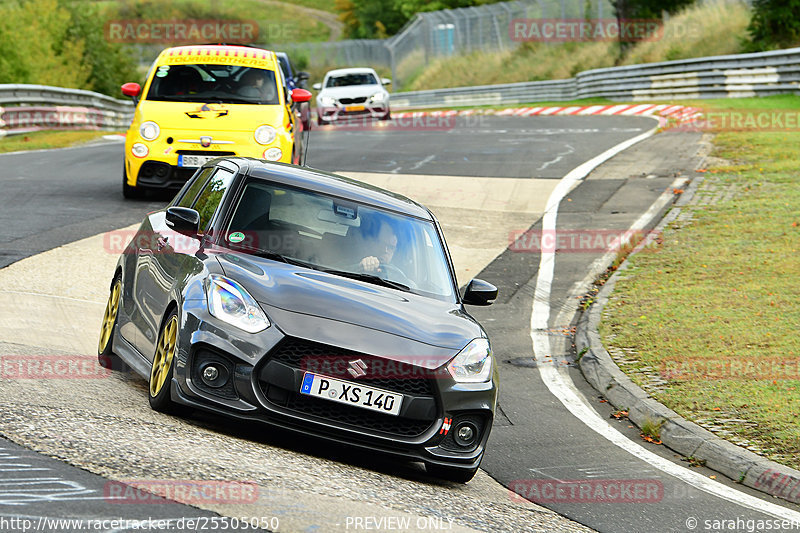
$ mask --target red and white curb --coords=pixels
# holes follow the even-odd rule
[[[529,107],[497,109],[473,109],[438,111],[414,111],[393,113],[393,118],[417,118],[430,116],[438,117],[482,115],[507,116],[519,116],[523,117],[536,116],[570,115],[577,116],[602,115],[609,116],[613,115],[632,116],[652,116],[658,119],[660,128],[669,125],[687,124],[694,121],[702,116],[702,110],[698,108],[679,105],[657,104],[614,104],[610,105],[564,106]]]

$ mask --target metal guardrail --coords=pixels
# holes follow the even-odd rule
[[[570,79],[406,92],[392,94],[392,106],[400,108],[420,108],[465,105],[497,105],[544,101],[562,101],[586,98],[605,98],[618,101],[636,101],[687,98],[693,99],[759,96],[800,92],[800,48],[767,52],[709,57],[638,65],[605,68],[585,71]]]
[[[124,129],[128,127],[133,117],[134,107],[131,101],[118,100],[105,95],[90,91],[38,85],[0,84],[0,136],[25,133],[42,129],[98,129],[105,130]]]

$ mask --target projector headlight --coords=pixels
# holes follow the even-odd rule
[[[477,338],[472,341],[463,349],[459,352],[447,366],[447,370],[457,382],[472,383],[486,382],[491,379],[492,371],[492,351],[488,339],[484,338]]]
[[[321,106],[325,107],[329,107],[334,106],[335,102],[335,98],[328,96],[323,96],[319,98],[319,102]]]
[[[213,274],[206,279],[206,288],[208,308],[211,315],[225,322],[249,333],[257,333],[268,328],[270,323],[265,314],[253,297],[237,282],[224,276]]]

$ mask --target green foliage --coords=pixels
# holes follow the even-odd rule
[[[653,19],[662,20],[662,12],[674,13],[695,3],[695,0],[612,0],[616,16],[620,19]]]
[[[91,72],[90,66],[83,64],[84,46],[83,39],[73,39],[68,34],[70,23],[70,13],[58,4],[58,0],[11,0],[0,5],[0,83],[40,84],[74,88],[86,88]]]
[[[384,38],[394,34],[398,31],[417,13],[474,6],[482,4],[493,3],[500,0],[335,0],[335,6],[350,38]]]
[[[136,76],[135,64],[122,50],[120,45],[111,43],[105,39],[103,21],[94,5],[83,3],[79,4],[56,0],[11,0],[0,5],[0,83],[37,84],[94,90],[116,96],[122,83]]]
[[[91,68],[86,88],[115,97],[119,97],[119,89],[122,84],[131,81],[136,81],[139,76],[136,63],[129,53],[127,48],[118,43],[112,43],[105,37],[105,22],[97,6],[92,4],[71,2],[64,5],[71,15],[71,23],[67,30],[67,35],[70,40],[77,41],[82,40],[85,44],[82,62]]]
[[[753,14],[748,30],[751,38],[746,47],[750,51],[759,51],[777,48],[787,48],[800,44],[800,0],[753,0]]]

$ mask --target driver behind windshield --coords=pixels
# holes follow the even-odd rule
[[[398,241],[396,233],[389,223],[384,220],[380,220],[374,225],[378,227],[377,232],[373,231],[362,235],[366,255],[359,261],[359,266],[363,272],[372,273],[380,273],[385,271],[384,266],[390,265],[397,247]]]

